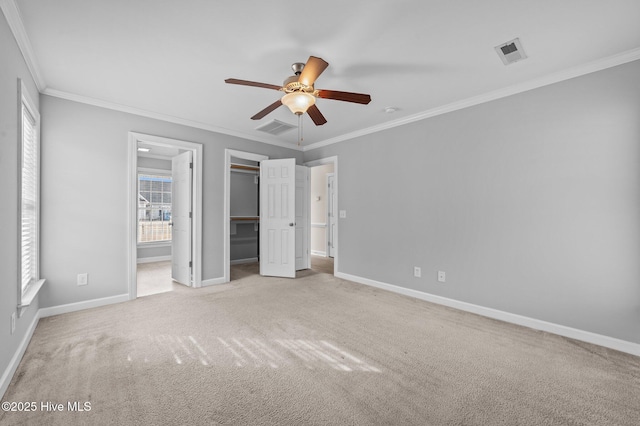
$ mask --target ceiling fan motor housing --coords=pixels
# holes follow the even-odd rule
[[[284,80],[282,90],[287,93],[300,92],[311,93],[312,95],[315,90],[313,86],[308,86],[303,84],[298,81],[299,77],[298,75],[293,75]]]

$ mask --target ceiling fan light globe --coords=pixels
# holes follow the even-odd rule
[[[304,114],[308,108],[315,104],[315,97],[309,93],[301,92],[292,92],[284,95],[281,99],[282,104],[286,105],[290,109],[292,113],[297,114]]]

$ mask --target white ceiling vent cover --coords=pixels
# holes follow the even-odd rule
[[[495,47],[495,49],[501,59],[505,65],[511,64],[527,58],[527,56],[523,49],[519,37]]]
[[[283,133],[292,129],[296,128],[297,126],[282,122],[275,119],[267,123],[256,128],[256,130],[268,133],[274,135],[279,135]]]

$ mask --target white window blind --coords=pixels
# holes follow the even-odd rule
[[[22,107],[22,149],[21,194],[21,285],[23,294],[28,286],[38,281],[38,256],[39,240],[38,236],[39,228],[39,165],[38,120],[37,111],[32,110],[23,98]]]

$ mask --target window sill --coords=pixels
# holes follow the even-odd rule
[[[137,243],[137,247],[139,248],[154,247],[164,247],[171,246],[172,242],[171,240],[166,240],[168,241],[147,242]]]
[[[25,291],[22,295],[21,299],[21,303],[18,307],[20,312],[20,317],[24,308],[29,306],[33,301],[39,292],[46,280],[45,279],[41,279],[36,282],[28,286]]]

